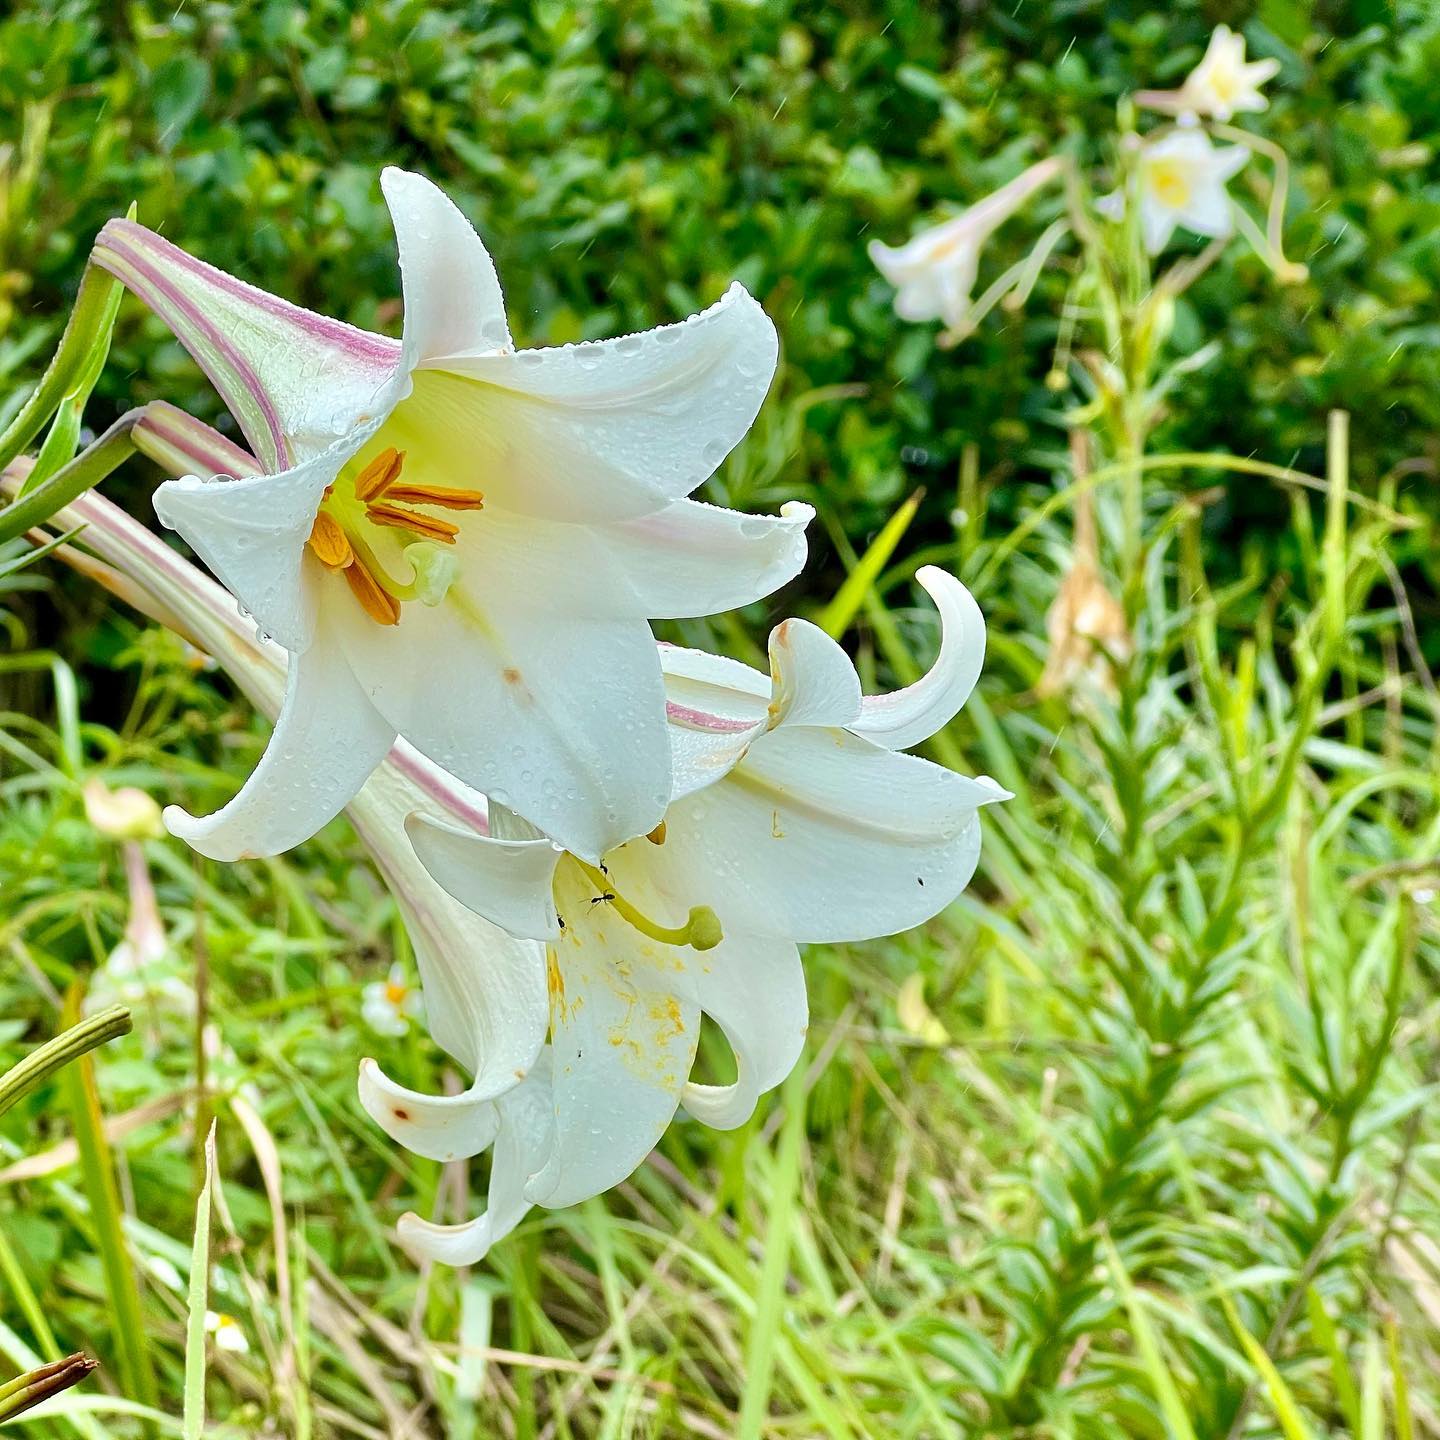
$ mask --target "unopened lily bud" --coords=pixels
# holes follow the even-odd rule
[[[157,838],[165,834],[159,804],[145,792],[135,787],[122,787],[111,791],[99,778],[93,778],[84,786],[83,797],[87,819],[97,832],[109,839],[121,841]]]

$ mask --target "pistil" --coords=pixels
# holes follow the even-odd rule
[[[678,927],[666,927],[651,919],[616,891],[608,874],[571,855],[575,864],[597,892],[597,901],[610,904],[623,919],[639,932],[663,944],[691,947],[700,952],[715,948],[724,937],[716,912],[708,906],[691,907],[685,925]]]

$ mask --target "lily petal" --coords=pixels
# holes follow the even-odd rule
[[[895,933],[929,919],[953,900],[971,877],[979,854],[978,807],[1007,797],[1007,792],[987,778],[971,780],[919,758],[886,750],[841,730],[788,726],[761,736],[725,779],[674,804],[666,818],[667,839],[650,861],[667,892],[710,904],[724,929],[785,936],[800,942],[857,941]]]
[[[437,186],[420,175],[389,166],[381,174],[381,185],[396,232],[403,283],[405,327],[403,346],[407,368],[468,352],[506,351],[512,347],[500,284],[491,257],[469,221]]]
[[[448,427],[455,452],[466,457],[467,474],[459,483],[478,485],[493,503],[520,513],[571,521],[629,518],[647,514],[687,495],[712,473],[753,423],[773,376],[779,348],[774,326],[756,301],[737,284],[717,304],[685,321],[638,334],[556,348],[446,359],[443,373],[430,369],[419,372],[404,414],[424,427]]]
[[[492,1097],[478,1096],[472,1091],[446,1096],[428,1095],[402,1087],[388,1078],[374,1059],[367,1058],[361,1061],[358,1084],[360,1101],[369,1115],[390,1137],[419,1156],[443,1162],[469,1158],[482,1152],[496,1139],[500,1117]]]
[[[556,899],[567,926],[552,959],[551,1031],[556,1141],[551,1159],[526,1187],[527,1199],[553,1208],[573,1204],[618,1184],[638,1167],[669,1126],[692,1067],[699,1033],[699,1006],[675,992],[674,947],[649,941],[583,883],[577,867],[565,866],[557,874]],[[611,857],[613,882],[628,899],[653,915],[661,902],[646,883],[645,871],[623,854]]]
[[[938,567],[926,566],[917,571],[917,578],[935,602],[941,618],[941,645],[933,668],[916,683],[889,694],[863,698],[860,718],[847,727],[865,738],[893,750],[908,749],[938,732],[961,710],[977,682],[983,666],[986,638],[984,618],[976,602],[961,582]]]
[[[396,342],[305,310],[247,284],[191,256],[153,232],[131,221],[115,218],[102,229],[93,252],[95,261],[117,277],[166,323],[215,386],[265,469],[274,473],[327,447],[365,412],[375,394],[395,373],[401,350]]]
[[[310,645],[315,621],[313,580],[307,585],[305,548],[322,496],[351,452],[347,444],[280,474],[227,479],[187,476],[160,484],[152,500],[161,522],[182,535],[212,571],[250,613],[262,631],[296,654]]]
[[[342,645],[370,701],[408,741],[457,778],[524,816],[565,847],[592,859],[660,822],[669,794],[669,759],[659,658],[632,591],[585,528],[486,513],[485,524],[467,528],[456,544],[462,573],[441,605],[410,604],[399,626],[377,627],[353,604],[339,621]]]
[[[172,805],[163,813],[168,829],[203,855],[223,861],[278,854],[310,838],[351,802],[394,743],[397,731],[375,711],[335,644],[321,642],[302,654],[291,657],[282,707],[267,749],[239,792],[223,809],[199,819]]]
[[[743,606],[767,595],[796,576],[805,564],[807,549],[804,532],[815,511],[801,502],[786,503],[779,517],[757,516],[681,499],[648,516],[613,523],[605,527],[605,543],[630,578],[650,618],[661,619],[717,614]]]
[[[771,726],[848,726],[859,718],[861,711],[861,683],[852,663],[841,647],[816,626],[804,620],[789,619],[776,626],[770,634],[769,655],[774,694],[769,709]]]
[[[693,1117],[717,1129],[733,1129],[749,1120],[760,1095],[781,1084],[802,1054],[808,1022],[806,987],[799,952],[793,943],[771,937],[729,933],[717,948],[689,960],[677,982],[721,1028],[735,1053],[737,1081],[723,1086],[686,1083],[681,1101]]]
[[[474,831],[417,814],[406,821],[406,829],[416,853],[432,877],[454,898],[479,915],[516,936],[540,940],[556,939],[559,933],[553,896],[554,870],[563,852],[546,839],[510,841],[477,835]]]
[[[507,1091],[530,1072],[547,1035],[549,1012],[544,945],[514,937],[448,895],[428,872],[403,832],[407,817],[416,813],[472,827],[482,824],[472,793],[400,741],[348,808],[348,815],[391,889],[415,951],[425,999],[427,1025],[435,1041],[472,1075],[472,1093],[493,1098]]]
[[[542,1053],[533,1074],[498,1101],[499,1127],[494,1147],[486,1213],[467,1223],[453,1226],[436,1225],[412,1213],[402,1216],[396,1228],[402,1244],[414,1257],[459,1267],[478,1263],[494,1244],[511,1233],[532,1206],[524,1193],[528,1178],[544,1167],[554,1148],[554,1133],[549,1053]]]

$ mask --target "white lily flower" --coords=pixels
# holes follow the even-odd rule
[[[449,1099],[494,1133],[494,1100],[524,1080],[540,1053],[549,1021],[544,944],[517,938],[492,925],[448,895],[421,864],[405,834],[405,819],[418,811],[484,831],[488,823],[484,800],[406,744],[399,742],[347,806],[347,814],[391,890],[413,946],[432,1038],[473,1077],[468,1092]],[[286,657],[278,646],[260,643],[231,596],[152,533],[93,490],[68,505],[52,522],[60,531],[83,528],[83,546],[104,564],[89,572],[152,618],[176,630],[213,657],[258,709],[274,719],[285,695]],[[137,442],[146,453],[161,454],[167,445],[181,445],[199,456],[222,454],[224,442],[212,430],[168,407],[153,409],[135,430]],[[402,1116],[409,1092],[387,1080],[370,1061],[366,1064]],[[92,564],[71,545],[60,556],[83,570]],[[416,1107],[437,1103],[416,1094]],[[469,1143],[472,1133],[460,1130],[459,1143]]]
[[[1177,91],[1144,92],[1137,98],[1148,107],[1181,115],[1203,116],[1226,122],[1238,113],[1264,111],[1269,103],[1259,87],[1278,74],[1280,63],[1272,58],[1246,62],[1244,36],[1221,24],[1213,31],[1205,55]]]
[[[397,963],[392,965],[385,980],[367,984],[362,991],[362,1017],[373,1031],[387,1037],[397,1037],[407,1033],[411,1020],[421,1017],[423,1010],[421,993],[407,983],[404,967]]]
[[[658,822],[669,794],[662,680],[647,620],[723,612],[771,592],[803,564],[808,506],[771,518],[743,515],[687,500],[751,425],[771,381],[778,351],[774,325],[738,284],[705,313],[641,334],[550,349],[514,350],[492,261],[468,221],[424,178],[391,168],[381,176],[398,241],[406,311],[402,343],[297,308],[207,266],[132,221],[110,221],[93,255],[162,317],[210,377],[242,427],[263,473],[244,473],[234,461],[160,485],[154,501],[162,522],[181,533],[259,625],[293,657],[274,739],[249,781],[225,809],[201,820],[172,809],[166,822],[199,851],[221,860],[275,853],[307,839],[351,799],[399,735],[460,780],[515,809],[580,853],[595,856]]]
[[[941,657],[925,679],[893,695],[863,699],[855,668],[840,647],[807,621],[788,620],[771,634],[769,677],[742,664],[692,650],[664,649],[675,791],[662,825],[591,864],[497,813],[490,838],[461,825],[415,816],[409,827],[417,853],[447,890],[496,924],[547,944],[550,993],[549,1076],[541,1065],[499,1102],[488,1210],[466,1226],[436,1226],[411,1214],[400,1221],[400,1238],[416,1254],[457,1264],[473,1263],[533,1205],[565,1206],[618,1184],[645,1159],[682,1103],[697,1119],[724,1129],[745,1123],[762,1093],[778,1085],[799,1058],[808,1018],[798,943],[868,939],[907,928],[935,916],[968,884],[980,853],[979,807],[1008,797],[992,780],[967,778],[898,750],[925,739],[954,717],[974,686],[983,659],[984,621],[964,586],[933,566],[919,572],[944,617]],[[737,1079],[721,1086],[691,1082],[702,1013],[712,1016],[735,1052]],[[370,1074],[361,1074],[362,1101],[386,1131],[409,1145],[416,1110],[409,1100],[400,1125]],[[424,1119],[428,1146],[457,1122],[453,1103],[436,1099]]]
[[[1217,238],[1230,234],[1233,227],[1231,204],[1225,185],[1247,162],[1251,154],[1243,145],[1217,149],[1203,131],[1177,129],[1142,147],[1137,162],[1138,200],[1143,241],[1149,254],[1158,254],[1169,242],[1178,225],[1203,236]],[[1118,219],[1123,212],[1123,200],[1117,193],[1096,203],[1111,218]]]
[[[961,338],[970,328],[973,289],[977,280],[981,250],[992,233],[1042,187],[1062,172],[1063,162],[1058,156],[1043,159],[956,217],[922,230],[903,245],[894,248],[873,240],[868,247],[869,256],[887,280],[897,288],[893,306],[900,319],[912,322],[942,320],[947,328],[947,338]]]

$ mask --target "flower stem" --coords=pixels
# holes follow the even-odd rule
[[[0,1078],[0,1115],[4,1114],[27,1093],[71,1062],[99,1046],[130,1032],[132,1025],[130,1011],[122,1006],[114,1006],[85,1019],[39,1047]]]

